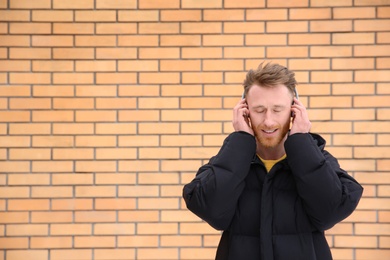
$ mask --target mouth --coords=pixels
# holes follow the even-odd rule
[[[264,129],[261,131],[267,135],[271,135],[278,131],[278,129],[275,129],[267,130]]]

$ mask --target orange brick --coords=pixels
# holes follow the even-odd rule
[[[198,110],[185,110],[177,111],[167,110],[163,110],[161,116],[161,120],[164,121],[198,121],[202,119],[202,111]]]
[[[289,10],[280,8],[281,9],[246,9],[246,19],[249,20],[261,20],[265,21],[278,20],[287,20],[288,15],[288,11]]]
[[[106,0],[97,0],[96,3],[96,8],[101,9],[133,9],[137,7],[137,1],[135,0],[117,0],[113,2],[114,1]]]
[[[30,142],[31,138],[26,136],[20,137],[22,136],[0,136],[0,146],[3,147],[28,147]],[[17,115],[16,113],[15,115]]]
[[[64,2],[60,0],[53,0],[53,9],[93,9],[94,7],[94,1],[92,0],[71,0]]]
[[[351,71],[344,71],[340,72],[336,71],[324,72],[315,71],[311,73],[311,81],[314,82],[326,82],[330,81],[335,82],[352,82],[352,78],[353,76]]]
[[[182,58],[188,59],[189,58],[198,58],[196,59],[203,58],[222,58],[222,51],[223,51],[221,47],[207,47],[197,48],[186,47],[182,48]]]
[[[49,248],[47,249],[56,248],[72,248],[72,237],[62,237],[64,236],[58,237],[51,236],[49,237],[31,237],[30,240],[30,247],[34,249],[35,248]]]
[[[354,25],[355,31],[366,31],[364,32],[371,31],[377,32],[380,31],[386,31],[390,24],[390,19],[385,20],[383,19],[378,20],[380,19],[373,20],[367,19],[365,20],[356,20],[354,21]]]
[[[165,84],[175,84],[180,83],[180,73],[172,72],[160,72],[156,73],[146,72],[143,72],[139,73],[139,83],[144,84],[160,84],[158,83]]]
[[[203,17],[204,21],[239,21],[244,20],[244,16],[245,14],[244,10],[238,10],[230,9],[232,10],[227,9],[223,10],[214,9],[212,10],[204,10],[204,15]]]
[[[98,71],[115,71],[116,69],[116,65],[114,61],[76,61],[76,71],[84,71],[82,72],[89,71],[95,72]]]
[[[35,172],[71,172],[73,168],[73,163],[69,161],[33,161],[32,166],[32,171]]]
[[[75,174],[53,174],[52,179],[52,184],[55,185],[89,185],[93,184],[93,178],[92,174],[88,174],[79,173]],[[57,160],[57,157],[62,158],[60,157],[65,157],[65,159],[69,159],[73,156],[54,156],[52,157]],[[76,157],[78,159],[83,159],[85,158],[82,156],[76,156],[78,155],[72,157]],[[82,150],[80,149],[73,149],[77,151],[78,150]],[[84,159],[89,159],[89,157],[87,157]],[[54,150],[57,151],[61,149],[59,149]]]
[[[118,61],[118,71],[158,71],[158,62],[153,60],[152,61],[144,60],[128,60],[124,61]]]
[[[113,159],[119,159],[117,160],[126,159],[136,159],[137,157],[137,150],[132,148],[100,148],[96,149],[96,159],[102,160]]]
[[[28,192],[29,194],[29,187],[1,187],[0,190],[0,197],[3,198],[25,198],[29,197]]]
[[[46,72],[52,72],[57,71],[66,72],[73,71],[73,62],[69,61],[32,61],[32,69],[33,71]]]
[[[222,33],[222,23],[220,22],[183,22],[181,25],[181,33],[184,34],[215,34]]]
[[[111,258],[116,259],[135,259],[134,257],[135,253],[135,249],[120,249],[117,248],[113,249],[94,249],[94,258],[97,260],[103,260]]]
[[[233,0],[225,0],[224,3],[224,7],[227,8],[249,8],[258,7],[262,8],[265,7],[265,1],[263,0],[258,1],[254,0],[243,0],[238,2]]]
[[[139,49],[139,58],[142,59],[175,59],[179,58],[180,54],[180,49],[178,48],[169,47],[163,48],[149,48],[145,47]]]
[[[180,223],[180,234],[184,235],[188,234],[192,234],[192,235],[196,234],[200,234],[205,235],[205,234],[209,235],[211,234],[215,235],[220,234],[219,231],[218,231],[214,229],[206,223],[202,222],[197,222],[199,223]]]
[[[8,177],[8,185],[50,185],[50,178],[49,174],[23,174],[20,173],[16,174],[9,174]]]
[[[82,210],[92,210],[93,208],[93,200],[91,199],[87,199],[71,198],[69,199],[52,199],[51,202],[51,209],[57,211]],[[60,235],[79,234],[78,232],[73,233],[76,228],[77,225],[67,231],[66,230],[60,231],[60,227],[59,227],[55,230],[57,230],[56,235]],[[85,233],[87,229],[88,230],[91,230],[89,229],[83,228],[81,232]],[[51,227],[53,228],[52,224]],[[72,182],[67,182],[70,183]]]
[[[137,248],[144,247],[157,247],[158,243],[158,236],[156,235],[136,235],[134,236],[118,236],[118,246],[121,247],[133,247]]]
[[[134,48],[96,48],[96,58],[99,59],[133,59],[137,57],[137,50]]]
[[[21,1],[15,0],[17,1],[11,1],[10,4],[10,8],[13,9],[46,9],[51,7],[51,1],[49,0],[38,0],[31,2]]]
[[[390,17],[389,14],[389,7],[385,7],[387,6],[383,7],[379,7],[377,8],[378,12],[378,18],[388,18]]]
[[[160,41],[160,45],[163,46],[200,46],[201,44],[201,37],[198,35],[171,35],[173,36],[162,35]]]
[[[139,158],[142,159],[178,159],[179,157],[179,149],[177,148],[139,148]]]
[[[32,187],[31,192],[31,197],[36,198],[50,198],[54,197],[57,198],[61,198],[72,197],[73,189],[73,188],[68,186],[62,187],[57,186],[59,187]]]
[[[73,34],[71,35],[78,34],[92,34],[94,33],[95,25],[91,23],[71,23],[73,24],[67,23],[57,23],[53,24],[53,33],[56,34]]]
[[[50,160],[51,156],[50,149],[34,149],[30,148],[26,149],[21,149],[17,148],[19,149],[10,149],[9,152],[9,160]]]
[[[0,96],[5,97],[29,97],[31,94],[31,89],[29,86],[25,86],[21,85],[22,86],[15,85],[13,86],[0,86]]]
[[[78,223],[79,222],[89,223],[92,222],[115,222],[116,220],[116,212],[112,211],[79,211],[75,212],[75,218],[74,222]],[[80,247],[82,244],[81,242]]]
[[[336,120],[375,120],[375,110],[373,109],[334,109],[333,112],[333,119]]]
[[[388,49],[389,45],[379,45],[375,46],[355,46],[355,55],[358,56],[386,56],[390,53]]]
[[[218,72],[202,72],[198,73],[194,72],[186,72],[182,73],[182,82],[188,84],[210,83],[220,83],[222,82],[223,74]]]
[[[115,223],[117,224],[96,224],[94,227],[94,234],[97,235],[130,235],[135,233],[135,224],[119,224]]]
[[[380,69],[389,69],[390,67],[390,58],[377,58],[377,68]]]
[[[111,10],[99,10],[87,11],[84,10],[80,11],[75,11],[75,21],[78,22],[115,22],[116,20],[116,12]]]
[[[158,190],[158,186],[154,185],[149,185],[145,186],[119,186],[118,191],[119,196],[122,197],[157,197],[159,192]]]
[[[116,187],[112,186],[79,186],[75,188],[75,193],[76,197],[114,197],[116,192]]]
[[[116,121],[116,117],[117,113],[116,111],[106,110],[100,110],[98,111],[76,111],[76,117],[75,117],[77,122],[112,122]]]
[[[201,62],[198,60],[161,60],[160,63],[160,70],[163,71],[200,71],[201,67]],[[179,89],[177,85],[174,85],[170,86],[163,86],[162,89],[163,93],[165,88],[166,89],[170,87],[175,88],[175,92]],[[185,87],[186,91],[184,92],[187,92],[190,87]]]
[[[51,224],[50,227],[50,234],[53,235],[58,236],[65,235],[91,235],[92,233],[92,228],[91,224]]]
[[[303,70],[329,70],[330,68],[330,60],[328,59],[316,59],[312,58],[314,59],[290,59],[288,65],[289,69],[294,70],[292,71]],[[316,88],[315,92],[318,93],[318,91]],[[298,89],[301,90],[301,88]]]
[[[51,52],[49,48],[10,48],[9,53],[10,51],[9,57],[12,59],[46,59],[51,58]]]
[[[329,133],[347,133],[351,132],[352,126],[352,124],[348,122],[313,122],[312,125],[312,131],[315,132],[324,133],[322,132]]]
[[[8,250],[6,253],[6,259],[47,259],[49,255],[48,252],[48,250]]]
[[[372,33],[349,33],[347,34],[344,33],[340,34],[333,34],[332,43],[335,44],[374,44],[375,40],[375,35]]]
[[[201,10],[185,10],[181,9],[179,10],[160,10],[160,20],[163,21],[201,21],[202,17],[202,15]],[[204,10],[205,13],[208,10]]]
[[[314,33],[308,34],[309,33],[300,34],[302,33],[297,33],[295,34],[290,34],[288,39],[288,43],[291,45],[308,45],[306,44],[315,45],[329,45],[331,40],[330,35],[331,34],[318,33],[312,34]]]
[[[119,35],[118,38],[118,46],[132,46],[136,47],[143,46],[158,46],[159,44],[159,39],[157,36],[153,35]],[[124,59],[123,55],[126,55],[126,57],[131,58],[137,58],[137,50],[134,48],[122,48],[118,50],[116,49],[97,49],[101,52],[100,56],[106,57],[110,57],[107,55],[109,55]]]
[[[244,65],[242,60],[205,60],[203,63],[203,70],[207,71],[212,70],[216,70],[229,71],[239,71],[244,69]]]
[[[137,79],[136,78],[136,73],[126,73],[122,72],[118,73],[106,73],[100,72],[102,73],[96,73],[96,83],[99,84],[121,84],[132,83],[136,83]]]
[[[331,19],[332,10],[329,8],[293,8],[295,9],[290,9],[290,19],[293,20],[320,20]]]
[[[158,146],[159,142],[159,137],[157,136],[149,136],[151,135],[144,136],[140,135],[136,135],[134,136],[120,136],[119,139],[119,146],[128,146],[132,147],[143,146]],[[177,125],[175,124],[174,124],[175,126]]]
[[[48,10],[32,10],[32,21],[35,22],[69,22],[73,21],[73,11],[68,11]],[[56,24],[53,24],[53,28],[55,28]]]
[[[77,237],[77,235],[74,239],[74,247],[77,248],[100,248],[104,247],[106,248],[115,247],[115,237],[113,236],[93,236],[87,237],[83,236]]]
[[[107,173],[98,173],[96,174],[95,175],[95,183],[98,184],[122,184],[120,185],[129,184],[135,184],[136,182],[135,174],[123,173],[117,173],[114,175],[110,174],[112,173],[105,174]],[[115,178],[112,177],[114,176]]]
[[[175,184],[179,183],[179,178],[178,174],[172,173],[156,173],[158,174],[152,173],[143,173],[139,175],[139,179],[138,183],[141,184],[157,184],[155,185],[162,184]]]
[[[62,122],[67,121],[69,122],[74,120],[74,113],[71,111],[33,111],[32,120],[35,122],[51,122],[49,121],[56,122]]]
[[[267,58],[271,58],[294,57],[308,57],[309,52],[307,47],[269,47],[268,49],[267,47],[267,52],[266,54]]]
[[[45,47],[66,47],[73,46],[74,38],[73,36],[60,36],[58,35],[54,36],[48,35],[50,36],[32,36],[32,46]]]
[[[94,250],[90,249],[52,249],[50,255],[52,259],[53,260],[77,260],[81,258],[82,259],[91,259],[93,254],[92,251]]]
[[[202,162],[199,160],[180,160],[178,161],[172,160],[168,161],[164,161],[161,163],[161,167],[162,171],[175,171],[175,169],[179,171],[193,171],[193,169],[196,169],[200,167]]]
[[[72,212],[64,212],[58,211],[60,212],[31,212],[31,223],[55,223],[72,222],[73,220]]]
[[[98,47],[106,46],[104,47],[112,46],[116,46],[116,37],[114,36],[82,36],[76,35],[75,38],[75,46],[100,46]]]
[[[310,48],[310,55],[313,57],[345,57],[352,56],[352,48],[347,46],[331,46],[327,47],[319,46],[313,46],[311,47]]]
[[[0,212],[0,215],[2,224],[9,224],[14,223],[18,224],[23,223],[28,223],[30,224],[29,216],[29,212]]]
[[[265,56],[265,48],[263,47],[225,47],[224,50],[223,54],[225,58],[264,58]],[[256,62],[257,66],[260,63]]]
[[[179,33],[179,24],[177,23],[160,23],[162,24],[154,23],[149,23],[145,22],[147,23],[140,23],[139,26],[138,30],[140,34],[175,34]]]
[[[30,11],[8,10],[0,10],[0,21],[8,21],[6,22],[15,21],[30,21]]]
[[[43,109],[51,109],[51,104],[50,99],[46,98],[10,98],[9,103],[10,110],[11,109],[16,109],[14,110],[23,109],[38,109],[36,110]]]
[[[360,82],[364,82],[371,81],[375,80],[375,82],[384,82],[389,81],[389,75],[388,71],[384,70],[376,70],[378,71],[371,70],[367,70],[365,71],[356,71],[355,77],[355,81]]]
[[[203,37],[203,45],[206,46],[242,46],[242,45],[244,41],[244,37],[241,35],[206,35],[204,36]]]
[[[33,86],[33,96],[47,96],[51,97],[58,96],[73,96],[74,94],[74,87],[72,86],[65,86],[67,85],[61,86],[42,86],[37,85]]]
[[[49,226],[45,224],[34,224],[30,225],[22,224],[10,224],[12,225],[7,225],[7,236],[44,236],[50,234],[48,233],[49,229]]]
[[[76,171],[81,172],[105,172],[109,171],[110,172],[115,172],[116,167],[116,163],[112,161],[100,161],[96,162],[90,161],[80,161],[76,162]]]
[[[53,48],[53,59],[93,59],[95,54],[94,53],[94,49],[92,48]]]
[[[121,96],[130,96],[137,97],[141,95],[145,97],[146,96],[160,96],[160,87],[157,85],[141,85],[143,86],[137,85],[127,85],[123,86],[119,86],[118,91],[118,95]]]
[[[15,238],[9,237],[0,237],[0,249],[26,249],[30,246],[28,246],[29,242],[27,237],[19,237]]]
[[[136,207],[136,201],[135,199],[121,198],[117,198],[113,199],[109,198],[100,198],[95,200],[95,209],[98,210],[128,210],[135,209]],[[96,226],[95,231],[97,234],[96,230]]]
[[[375,8],[373,7],[350,7],[352,8],[346,7],[337,7],[333,9],[333,15],[335,19],[360,19],[375,18]]]
[[[51,78],[49,73],[9,73],[9,82],[12,84],[28,84],[28,82],[31,84],[50,84],[51,82]]]
[[[211,259],[214,257],[216,250],[216,248],[181,248],[180,250],[180,254],[183,258],[188,259],[194,259],[192,260],[199,259]]]
[[[98,85],[100,86],[94,85],[87,85],[83,86],[76,86],[76,96],[91,97],[111,97],[116,96],[117,87],[116,86],[108,85]]]
[[[10,23],[9,28],[9,33],[12,34],[50,34],[51,32],[51,24],[47,23]]]
[[[137,234],[148,235],[155,235],[160,234],[158,235],[171,234],[178,234],[178,224],[176,223],[139,223],[137,227]]]
[[[370,259],[370,258],[374,259],[383,260],[387,259],[390,253],[390,250],[381,248],[383,249],[356,249],[356,259],[359,260]]]
[[[118,19],[119,21],[138,22],[147,22],[158,21],[159,19],[159,12],[155,10],[136,10],[134,11],[119,11],[118,14]],[[137,28],[137,24],[132,24],[124,23],[121,25],[126,26],[128,26],[133,29],[131,33],[136,33]],[[122,31],[117,31],[123,33],[124,31],[120,30]]]
[[[268,22],[266,26],[266,32],[269,33],[284,33],[288,32],[291,33],[304,32],[308,32],[309,26],[308,22],[300,21],[285,21],[281,22],[271,21],[273,22]]]
[[[347,32],[352,31],[352,22],[350,21],[310,21],[310,32]]]
[[[136,132],[136,124],[134,123],[97,123],[96,126],[96,131],[95,129],[96,134],[135,134]]]
[[[137,32],[137,29],[136,24],[122,23],[104,23],[100,24],[100,23],[96,25],[96,33],[99,34],[122,34],[120,33],[129,34],[133,34]]]
[[[346,69],[373,69],[375,65],[375,63],[374,59],[370,58],[347,58],[345,59],[341,58],[339,59],[337,58],[332,60],[332,67],[334,70],[341,69],[345,70]]]
[[[364,248],[373,248],[377,246],[377,241],[376,237],[372,236],[358,236],[354,235],[356,236],[336,236],[335,239],[335,246],[338,247],[345,247]]]
[[[224,33],[264,33],[265,27],[265,23],[263,22],[224,22]]]
[[[91,84],[94,82],[94,78],[92,73],[53,73],[53,83],[56,84]]]
[[[247,46],[262,46],[281,45],[286,45],[287,41],[287,36],[282,34],[249,34],[245,36],[245,42]]]

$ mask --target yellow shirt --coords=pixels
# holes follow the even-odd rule
[[[264,164],[267,170],[268,173],[276,163],[286,158],[286,154],[284,155],[280,158],[275,160],[267,160],[263,159],[258,155],[257,155]]]

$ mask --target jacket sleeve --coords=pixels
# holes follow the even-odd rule
[[[226,230],[229,226],[235,212],[237,202],[245,186],[244,180],[248,173],[252,159],[256,154],[256,142],[254,136],[244,132],[234,132],[227,137],[217,155],[211,158],[207,164],[199,168],[195,178],[190,183],[185,185],[183,189],[183,197],[186,203],[187,208],[202,219],[218,230]]]
[[[307,213],[311,219],[311,221],[316,228],[323,231],[330,228],[350,215],[356,208],[363,192],[363,187],[353,178],[347,174],[347,172],[340,168],[338,161],[329,153],[318,146],[316,141],[311,134],[294,134],[287,139],[285,143],[285,148],[288,162],[290,166],[295,179],[298,192],[303,201]]]

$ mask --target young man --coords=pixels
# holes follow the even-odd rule
[[[183,194],[188,209],[204,220],[217,230],[223,230],[216,256],[216,260],[332,260],[331,253],[323,232],[352,214],[362,196],[363,188],[339,166],[337,159],[324,149],[325,141],[321,136],[309,132],[311,126],[306,109],[294,94],[296,85],[294,74],[286,68],[277,64],[260,65],[257,70],[249,70],[244,83],[244,99],[240,100],[233,110],[233,126],[235,131],[228,136],[217,155],[211,158],[209,162],[198,170],[195,179],[184,187]]]

